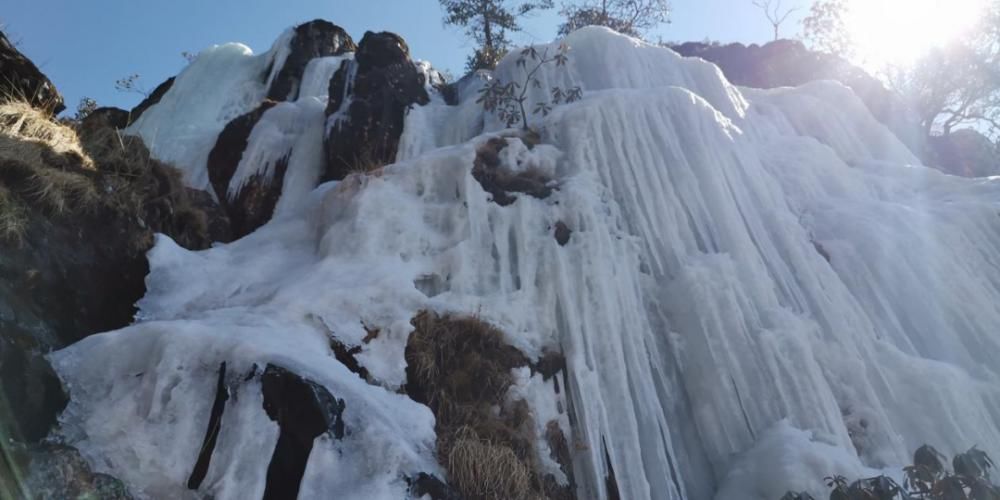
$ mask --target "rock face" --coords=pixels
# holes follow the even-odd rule
[[[368,171],[394,161],[403,127],[404,115],[411,105],[429,103],[424,75],[410,59],[408,47],[401,37],[392,33],[367,33],[357,46],[343,29],[326,21],[316,20],[296,27],[283,63],[268,91],[268,97],[255,109],[234,119],[224,127],[208,157],[209,179],[216,196],[232,225],[233,237],[243,237],[270,220],[281,194],[286,170],[294,150],[266,159],[267,165],[240,165],[253,133],[267,111],[283,101],[294,101],[299,98],[299,87],[309,61],[319,57],[336,56],[355,51],[354,60],[345,60],[329,82],[329,101],[326,107],[328,130],[323,143],[326,164],[322,168],[321,181],[341,179],[352,171]],[[238,186],[233,186],[234,176],[243,169],[262,173],[240,178]]]
[[[80,460],[60,451],[36,446],[49,432],[68,399],[44,355],[94,333],[120,328],[132,322],[135,302],[145,294],[144,280],[149,268],[144,254],[152,245],[154,231],[166,233],[188,248],[205,248],[211,243],[207,215],[191,203],[176,171],[152,159],[139,138],[119,136],[114,126],[123,116],[114,110],[94,114],[77,131],[53,121],[46,113],[24,104],[0,104],[0,353],[0,418],[0,436],[27,446],[23,463],[0,462],[0,477],[11,475],[10,467],[26,468],[19,473],[49,477],[39,482],[54,494],[46,498],[66,498],[104,489],[102,480],[76,465]],[[47,484],[60,479],[51,474],[75,470],[89,479],[71,484]],[[126,498],[102,493],[99,498]],[[50,472],[35,470],[44,465]]]
[[[131,500],[132,496],[122,482],[106,474],[94,473],[76,449],[70,447],[50,444],[22,446],[15,445],[5,449],[9,463],[13,468],[26,473],[16,476],[6,476],[0,473],[0,493],[8,493],[3,498],[62,499],[74,498],[78,499]]]
[[[327,110],[329,132],[325,144],[327,164],[322,180],[340,180],[353,171],[368,171],[394,161],[403,127],[404,116],[410,106],[430,102],[425,87],[425,77],[410,60],[408,47],[400,36],[387,32],[366,32],[358,47],[354,61],[345,61],[331,80]]]
[[[230,121],[219,135],[208,157],[209,180],[223,210],[231,222],[233,236],[238,238],[248,234],[268,221],[271,217],[281,195],[285,174],[292,151],[288,151],[285,155],[267,160],[270,165],[259,165],[267,174],[254,174],[242,180],[235,190],[231,190],[231,183],[247,148],[251,134],[266,112],[280,102],[293,101],[299,98],[300,85],[308,63],[315,58],[342,55],[356,50],[357,46],[344,29],[325,20],[315,20],[296,27],[288,48],[287,58],[275,62],[282,65],[268,90],[267,97],[257,108]]]
[[[280,195],[287,159],[274,166],[274,175],[269,179],[254,177],[248,180],[236,196],[231,198],[229,194],[229,186],[246,149],[251,132],[265,112],[278,103],[274,101],[266,100],[253,111],[240,116],[229,122],[219,135],[214,146],[209,155],[207,164],[210,182],[223,210],[230,220],[233,236],[237,238],[244,236],[269,220]]]
[[[1000,151],[990,139],[977,131],[970,129],[960,129],[947,136],[934,136],[928,142],[928,163],[949,174],[970,177],[980,177],[1000,174]]]
[[[345,425],[342,419],[345,402],[331,394],[326,388],[279,366],[268,364],[261,377],[264,409],[271,420],[278,424],[280,432],[267,473],[267,482],[264,495],[265,500],[275,500],[297,497],[315,438],[327,432],[335,439],[342,439],[345,434]]]
[[[161,99],[170,89],[175,81],[175,77],[170,77],[159,85],[144,99],[128,113],[128,122],[131,123],[138,119],[146,109],[158,103]]]
[[[290,43],[290,52],[281,69],[271,85],[267,98],[276,101],[292,101],[297,99],[302,76],[308,62],[314,58],[339,55],[356,50],[356,45],[344,29],[325,20],[317,19],[296,27],[294,36]]]
[[[698,42],[687,42],[669,47],[685,57],[699,57],[717,65],[732,84],[756,88],[768,88],[798,86],[815,80],[835,80],[852,89],[862,100],[876,118],[896,134],[915,153],[920,154],[923,148],[921,131],[918,123],[898,97],[883,86],[881,82],[862,69],[835,55],[810,50],[799,41],[791,40],[777,40],[761,46],[754,44],[748,46],[738,43],[723,45]]]
[[[65,109],[63,98],[49,79],[26,57],[10,42],[6,35],[0,32],[0,75],[4,75],[0,82],[0,95],[23,96],[28,102],[37,107],[45,109],[53,114],[57,114]]]

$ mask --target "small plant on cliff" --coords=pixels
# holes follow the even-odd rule
[[[842,475],[823,478],[831,490],[829,500],[1000,500],[1000,489],[990,482],[990,470],[996,466],[986,453],[974,447],[967,451],[956,455],[952,461],[953,473],[945,469],[946,457],[931,446],[925,444],[914,452],[913,464],[904,468],[904,481],[902,487],[887,475],[861,479],[851,483]],[[789,492],[780,500],[815,500],[807,493]]]
[[[534,46],[522,49],[516,65],[526,71],[523,80],[506,82],[494,78],[479,91],[480,95],[476,102],[481,103],[486,112],[494,112],[509,128],[520,122],[523,129],[528,130],[526,107],[528,88],[540,89],[542,85],[536,74],[544,65],[552,63],[562,68],[568,60],[568,47],[560,44],[556,54],[550,57],[548,47],[540,54]],[[538,101],[531,113],[547,115],[554,105],[573,102],[582,98],[582,89],[578,86],[566,89],[554,85],[550,90],[552,99],[548,102]]]
[[[138,74],[131,74],[115,81],[115,89],[120,92],[129,93],[137,93],[142,95],[145,97],[149,97],[149,92],[139,83],[140,75]]]
[[[79,123],[99,107],[97,101],[89,97],[82,97],[79,102],[76,109],[75,114],[72,119],[73,122]]]

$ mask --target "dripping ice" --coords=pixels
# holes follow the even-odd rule
[[[511,158],[551,169],[559,189],[545,200],[522,196],[509,207],[499,207],[470,175],[477,145],[503,132],[501,123],[480,111],[471,82],[453,107],[436,94],[429,105],[410,110],[397,160],[377,176],[352,176],[311,189],[321,167],[325,84],[334,62],[317,62],[298,100],[266,111],[272,133],[251,139],[250,154],[293,155],[274,220],[238,242],[190,253],[162,235],[150,255],[151,270],[136,325],[86,339],[51,356],[73,399],[62,418],[66,436],[96,468],[114,473],[146,496],[179,496],[200,442],[221,360],[236,374],[273,361],[294,369],[345,399],[350,439],[314,445],[302,492],[338,491],[348,498],[404,498],[408,473],[441,471],[434,459],[434,420],[429,410],[395,391],[405,382],[403,351],[413,314],[422,309],[476,314],[503,329],[511,343],[532,357],[554,348],[566,354],[578,497],[607,499],[604,478],[613,468],[622,499],[778,498],[788,489],[824,493],[823,476],[898,468],[923,441],[949,454],[974,445],[1000,456],[1000,275],[1000,184],[995,180],[954,178],[927,168],[844,87],[830,81],[766,91],[732,87],[715,66],[597,28],[584,28],[563,40],[571,49],[567,67],[542,69],[542,87],[580,85],[585,99],[529,120],[545,145],[531,149],[510,138]],[[157,157],[183,166],[190,186],[206,187],[205,158],[226,121],[252,108],[266,89],[255,77],[286,51],[287,33],[264,55],[234,44],[207,49],[179,76],[173,88],[129,130],[142,136]],[[219,499],[258,497],[278,429],[259,410],[259,392],[246,387],[226,413],[205,489]],[[518,387],[540,420],[558,417],[551,386],[522,373]],[[366,384],[330,355],[327,335],[362,349],[358,359],[378,383]],[[557,245],[550,229],[561,221],[574,231],[567,246]],[[510,57],[497,68],[495,78],[516,78],[522,71]],[[378,325],[384,334],[364,345],[364,325]]]

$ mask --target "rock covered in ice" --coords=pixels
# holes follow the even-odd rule
[[[395,161],[406,112],[415,104],[427,104],[430,100],[425,88],[427,81],[424,75],[410,59],[408,46],[398,34],[366,32],[360,43],[354,60],[345,62],[330,81],[329,100],[326,110],[327,118],[327,133],[324,144],[326,155],[326,166],[322,180],[339,180],[353,172],[371,170]]]
[[[569,437],[578,498],[760,498],[792,488],[823,495],[822,475],[902,465],[925,440],[947,454],[973,445],[1000,456],[1000,336],[1000,270],[994,257],[1000,252],[1000,185],[994,179],[957,179],[926,168],[846,87],[827,82],[767,91],[737,89],[713,65],[597,28],[584,28],[561,41],[571,47],[567,66],[540,69],[541,89],[529,91],[528,108],[550,99],[550,86],[583,87],[584,99],[530,119],[541,144],[505,139],[509,152],[496,149],[497,165],[538,164],[552,180],[548,197],[521,196],[502,206],[473,174],[477,158],[489,142],[510,135],[465,92],[453,106],[437,96],[406,113],[397,162],[369,175],[351,175],[313,190],[308,180],[320,175],[312,161],[289,161],[276,215],[270,222],[237,242],[191,253],[162,237],[150,254],[151,270],[137,325],[87,339],[51,357],[72,398],[63,418],[66,437],[94,464],[150,495],[180,496],[204,435],[221,361],[234,373],[214,457],[198,493],[223,498],[260,497],[280,431],[263,410],[258,380],[239,378],[254,366],[281,365],[344,400],[345,439],[316,438],[299,491],[308,497],[331,491],[348,498],[405,498],[408,478],[440,473],[434,457],[433,419],[425,407],[396,392],[405,382],[404,350],[415,312],[425,310],[476,315],[503,330],[511,344],[534,360],[551,350],[564,352],[566,372],[557,387],[519,373],[518,392],[542,421],[563,419],[572,425]],[[132,127],[143,134],[169,127],[178,142],[160,148],[161,155],[192,155],[178,119],[157,115],[187,97],[183,73],[171,91]],[[236,81],[237,70],[268,66],[229,47],[206,52],[186,71],[212,73],[212,60],[228,70],[223,85],[260,90],[257,80]],[[338,360],[330,339],[350,350],[367,375],[364,380]],[[505,81],[525,76],[512,56],[493,75]],[[303,126],[302,134],[324,134],[323,120]],[[291,178],[300,179],[294,201],[284,206]],[[287,142],[276,140],[261,153],[279,155]],[[552,236],[560,223],[572,236],[561,242]],[[552,405],[559,389],[567,405]]]

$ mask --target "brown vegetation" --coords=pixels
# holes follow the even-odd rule
[[[512,369],[528,365],[528,359],[517,349],[507,344],[501,331],[477,318],[442,315],[424,310],[411,321],[415,328],[409,339],[405,354],[407,365],[407,390],[411,398],[430,407],[435,415],[439,462],[446,468],[450,484],[465,498],[473,500],[498,498],[517,499],[566,498],[566,492],[553,481],[542,478],[538,472],[533,423],[527,404],[522,400],[510,402],[506,394],[513,383]]]
[[[181,245],[191,248],[204,248],[210,241],[204,211],[192,206],[177,170],[153,159],[140,138],[123,135],[115,128],[98,120],[83,121],[78,130],[54,120],[45,113],[23,102],[11,102],[0,105],[0,235],[8,241],[19,240],[26,229],[29,213],[37,211],[50,218],[85,216],[98,219],[109,217],[120,219],[130,226],[128,247],[131,252],[143,252],[151,246],[154,231],[172,235]]]

